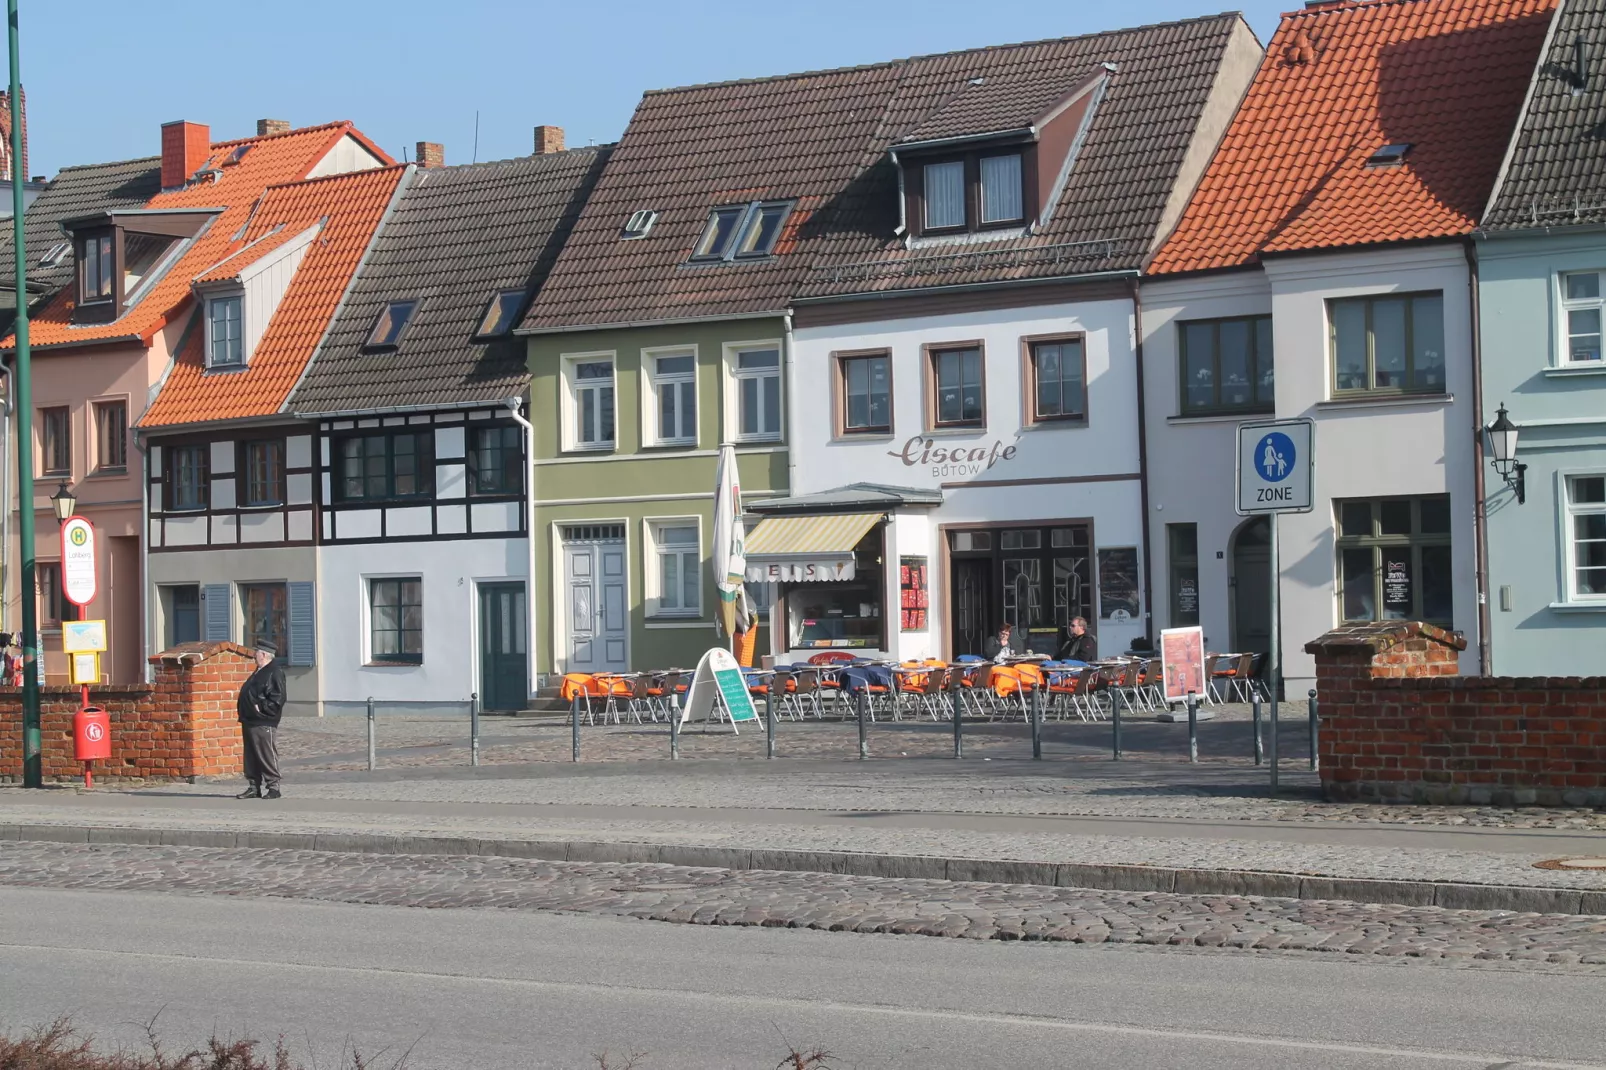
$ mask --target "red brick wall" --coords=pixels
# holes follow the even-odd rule
[[[1387,622],[1336,629],[1305,647],[1315,657],[1320,715],[1320,763],[1323,788],[1330,799],[1402,802],[1593,806],[1606,805],[1606,677],[1573,678],[1458,677],[1456,659],[1466,640],[1425,623]]]
[[[236,714],[236,697],[255,666],[250,651],[231,643],[187,644],[152,658],[155,680],[149,685],[92,687],[91,703],[105,708],[111,717],[112,758],[95,764],[96,779],[191,779],[202,776],[238,774],[242,768],[242,746]],[[41,689],[43,772],[46,781],[79,779],[83,767],[73,759],[73,716],[80,706],[79,688],[52,686]],[[0,688],[0,783],[22,780],[22,717],[20,688]]]

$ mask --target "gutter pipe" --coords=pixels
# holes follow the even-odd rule
[[[527,538],[527,602],[526,606],[528,677],[528,698],[534,699],[539,691],[537,630],[536,569],[536,500],[533,425],[522,413],[523,399],[511,396],[504,402],[511,416],[523,429],[525,441],[525,519]]]
[[[1155,642],[1153,612],[1153,592],[1155,571],[1152,564],[1153,552],[1151,530],[1146,411],[1146,396],[1140,279],[1134,276],[1129,282],[1134,319],[1135,384],[1137,393],[1138,455],[1140,492],[1141,536],[1143,544],[1143,599],[1145,636],[1151,643]]]
[[[1481,309],[1479,293],[1479,265],[1474,242],[1468,238],[1463,247],[1469,271],[1469,289],[1472,337],[1472,384],[1474,480],[1474,513],[1475,557],[1479,674],[1485,676],[1492,675],[1491,624],[1488,583],[1488,547],[1486,497],[1484,481],[1484,432],[1482,423],[1483,399],[1481,331]]]

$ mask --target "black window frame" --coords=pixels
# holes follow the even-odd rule
[[[928,385],[928,427],[935,430],[972,429],[984,430],[987,425],[987,375],[985,347],[980,341],[929,345],[925,347],[926,370]],[[942,418],[942,400],[941,357],[950,354],[961,355],[959,384],[961,413],[958,419],[946,420]],[[963,356],[971,353],[975,354],[978,375],[976,384],[979,391],[976,416],[964,417],[965,370]]]
[[[890,350],[868,352],[837,354],[836,359],[837,366],[839,406],[838,430],[840,436],[867,435],[881,436],[892,434],[895,420],[895,396],[893,390],[893,366]],[[886,370],[886,408],[887,420],[885,424],[871,424],[855,425],[850,422],[851,417],[850,366],[858,362],[869,362],[878,360],[884,363]],[[866,402],[866,414],[873,412],[873,406]],[[874,391],[865,393],[866,398],[874,398]]]
[[[128,425],[127,414],[127,401],[123,399],[108,399],[91,402],[91,418],[94,424],[96,465],[95,470],[96,474],[124,474],[127,470]],[[107,416],[114,411],[121,413],[116,428],[109,432],[106,426]],[[116,447],[109,454],[108,446]]]
[[[40,476],[72,476],[72,422],[70,406],[45,406],[38,410],[40,445]],[[57,420],[60,424],[53,427]]]
[[[165,512],[204,512],[210,508],[210,445],[202,443],[187,443],[167,446],[164,459],[165,479],[163,507]],[[181,505],[177,496],[182,483],[179,474],[181,470],[180,457],[192,453],[198,458],[196,490],[198,504]]]
[[[1193,522],[1166,523],[1169,607],[1170,627],[1187,627],[1200,625],[1201,601],[1199,585],[1198,524]],[[1192,582],[1193,607],[1190,613],[1184,606],[1182,598],[1184,583]]]
[[[1088,419],[1088,392],[1085,335],[1064,335],[1024,339],[1027,380],[1027,410],[1030,423],[1086,423]],[[1039,349],[1051,346],[1061,347],[1061,372],[1060,376],[1062,407],[1065,381],[1063,348],[1076,345],[1080,401],[1075,412],[1045,413],[1040,410],[1041,394],[1040,390]]]
[[[1031,145],[1016,144],[978,148],[965,152],[951,152],[905,158],[906,220],[914,236],[944,236],[1024,228],[1032,218],[1036,201],[1035,152]],[[1021,215],[1014,218],[985,221],[981,169],[981,160],[1006,156],[1019,157]],[[964,221],[958,225],[927,226],[926,167],[957,162],[963,165],[963,185]]]
[[[1261,325],[1271,328],[1272,316],[1268,314],[1187,320],[1177,322],[1177,371],[1179,395],[1179,414],[1185,417],[1233,414],[1262,414],[1275,412],[1275,338],[1268,341],[1272,351],[1263,355],[1261,351]],[[1250,347],[1248,357],[1250,367],[1249,399],[1246,403],[1234,404],[1223,401],[1221,330],[1223,326],[1241,324],[1245,326]],[[1192,402],[1189,380],[1189,337],[1191,328],[1209,328],[1211,332],[1211,400],[1203,405]],[[1270,396],[1262,399],[1263,388]]]
[[[262,508],[285,505],[287,498],[287,482],[285,470],[286,443],[284,438],[245,439],[239,443],[237,467],[239,487],[239,497],[243,508]],[[276,469],[272,475],[271,497],[260,497],[254,492],[259,485],[254,470],[253,450],[260,447],[268,447],[276,456]]]
[[[728,204],[712,207],[687,263],[713,263],[764,260],[775,255],[774,251],[789,221],[796,202],[792,200],[757,200],[738,204]],[[743,250],[748,238],[762,222],[766,213],[777,213],[777,222],[763,245]],[[728,230],[721,232],[717,229],[720,219],[732,219]]]
[[[485,307],[474,335],[474,339],[493,339],[503,337],[517,325],[519,314],[525,301],[526,291],[522,289],[503,289],[492,295]]]
[[[413,501],[432,498],[435,491],[435,463],[432,432],[427,428],[408,428],[338,436],[333,443],[332,461],[335,469],[331,487],[335,501],[343,503],[364,503],[388,501]],[[384,474],[377,477],[365,470],[358,476],[364,483],[364,493],[354,495],[348,492],[346,464],[349,459],[346,452],[349,442],[383,441]],[[420,444],[413,452],[415,467],[415,489],[408,493],[396,493],[396,440],[404,437],[416,440]],[[368,480],[383,478],[382,493],[368,494]],[[365,447],[362,456],[365,462],[370,456]]]
[[[117,252],[118,241],[115,229],[102,229],[74,236],[77,274],[78,305],[97,304],[115,302],[118,298],[118,280],[120,276]],[[96,291],[92,293],[88,282],[89,270],[92,263],[98,273]],[[94,256],[90,252],[92,247],[95,251]]]
[[[1333,500],[1333,520],[1335,536],[1335,586],[1340,624],[1388,620],[1419,620],[1447,627],[1454,625],[1455,580],[1453,574],[1454,516],[1450,494],[1346,499]],[[1371,552],[1372,617],[1349,616],[1346,553],[1357,554]],[[1428,616],[1425,611],[1426,575],[1423,562],[1423,550],[1446,550],[1444,566],[1451,574],[1444,580],[1449,611],[1441,616]],[[1386,616],[1388,578],[1384,558],[1392,551],[1396,558],[1403,552],[1409,555],[1407,581],[1411,596],[1411,611],[1403,616]],[[1409,505],[1409,533],[1385,532],[1384,506]],[[1367,535],[1347,533],[1346,507],[1369,506],[1370,516]],[[1426,531],[1423,518],[1423,506],[1429,503],[1444,513],[1445,531]]]
[[[417,317],[422,302],[422,298],[403,298],[387,301],[376,315],[361,349],[367,352],[394,351],[399,347]],[[398,326],[394,324],[399,314],[401,322]],[[398,314],[397,309],[405,309],[404,313]]]
[[[524,490],[525,466],[522,427],[509,423],[476,426],[469,428],[466,463],[468,494],[473,497],[510,496],[522,495]],[[486,467],[480,463],[483,454],[487,448],[500,455],[498,462],[494,467],[500,471],[500,485],[496,482],[487,488],[482,474]],[[480,444],[479,439],[494,434],[503,441],[489,447]]]
[[[1328,299],[1327,304],[1330,367],[1328,381],[1332,399],[1337,400],[1408,396],[1443,396],[1447,394],[1449,361],[1444,290],[1370,294]],[[1374,320],[1375,307],[1379,302],[1400,301],[1406,302],[1404,347],[1405,365],[1403,374],[1407,381],[1406,386],[1376,386],[1376,335]],[[1422,299],[1437,299],[1440,307],[1439,330],[1441,348],[1440,384],[1415,386],[1415,302]],[[1364,305],[1366,364],[1366,385],[1362,387],[1339,387],[1339,309],[1356,304]]]
[[[395,577],[369,577],[368,592],[369,664],[383,664],[418,665],[423,663],[423,596],[421,575]],[[395,626],[380,628],[377,597],[381,589],[395,586]],[[381,633],[394,636],[395,650],[381,653],[379,639]],[[409,607],[417,610],[417,627],[410,628],[406,626],[405,612]],[[416,650],[406,650],[408,635],[416,635]],[[416,594],[416,601],[405,601],[410,585]]]

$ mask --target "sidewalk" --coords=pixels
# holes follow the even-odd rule
[[[275,803],[233,800],[237,782],[94,791],[0,789],[0,839],[317,849],[390,853],[499,855],[571,861],[653,862],[738,869],[792,870],[1169,892],[1268,895],[1473,908],[1606,914],[1606,870],[1534,868],[1542,861],[1606,854],[1606,816],[1595,812],[1332,805],[1320,801],[1312,773],[1287,769],[1279,798],[1268,795],[1265,771],[1243,761],[1191,766],[1184,763],[938,759],[855,761],[656,761],[290,774],[287,797]]]

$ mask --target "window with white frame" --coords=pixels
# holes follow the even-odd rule
[[[1561,275],[1562,328],[1566,341],[1562,366],[1603,362],[1603,321],[1606,317],[1606,272],[1574,272]]]
[[[696,384],[696,358],[694,354],[682,353],[670,355],[646,355],[646,365],[651,384],[652,416],[656,426],[652,441],[659,445],[676,445],[695,444],[697,439]]]
[[[615,442],[615,404],[614,363],[611,358],[575,360],[569,367],[572,400],[571,449],[611,449]]]
[[[245,361],[243,327],[243,296],[235,295],[209,298],[206,303],[207,319],[207,365],[212,368],[244,366]]]
[[[741,440],[778,440],[782,435],[781,412],[781,375],[779,350],[773,347],[737,350],[731,371],[736,395],[737,438]]]
[[[649,612],[654,616],[698,616],[701,611],[702,558],[699,541],[699,528],[693,519],[651,523],[652,542],[657,562],[651,572],[656,588],[650,592],[652,603]]]
[[[1570,593],[1573,598],[1584,600],[1606,600],[1606,474],[1567,476],[1566,504],[1570,555]]]

